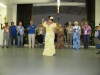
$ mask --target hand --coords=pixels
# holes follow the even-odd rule
[[[35,36],[36,38],[36,33]]]
[[[27,28],[28,31],[30,28]]]
[[[44,18],[43,17],[42,22],[44,22]]]

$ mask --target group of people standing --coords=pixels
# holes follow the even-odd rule
[[[81,41],[80,38],[82,34],[84,38],[84,48],[87,49],[89,44],[89,40],[91,35],[91,30],[92,30],[87,20],[84,24],[85,25],[81,25],[83,26],[81,27],[76,20],[74,23],[74,25],[73,27],[70,21],[68,25],[66,28],[63,29],[61,24],[55,23],[53,22],[53,18],[54,17],[50,16],[48,17],[48,21],[44,22],[43,25],[46,29],[45,40],[45,45],[43,55],[49,56],[53,56],[55,53],[55,47],[59,48],[61,48],[59,49],[64,48],[64,38],[67,39],[67,46],[65,47],[74,47],[72,48],[76,50],[81,48],[81,47],[80,43],[81,45]],[[66,30],[67,34],[67,36],[65,36],[64,31],[64,29]]]
[[[80,40],[81,35],[83,35],[84,41],[83,40],[84,44],[84,48],[87,49],[89,44],[89,40],[91,35],[91,28],[88,23],[87,21],[83,24],[85,25],[80,26],[76,20],[74,23],[74,25],[73,27],[70,21],[68,24],[68,26],[63,29],[61,26],[61,24],[58,24],[56,28],[56,29],[57,30],[55,35],[56,37],[54,38],[58,40],[54,41],[58,44],[56,44],[57,48],[63,48],[64,44],[64,37],[65,39],[66,44],[67,43],[66,47],[73,47],[75,49],[80,49],[81,39]],[[64,33],[65,30],[66,33]]]
[[[7,23],[6,21],[5,26],[2,26],[2,23],[1,26],[2,31],[4,28],[3,35],[3,42],[2,47],[3,49],[6,43],[6,47],[9,48],[10,44],[12,47],[14,44],[15,41],[15,45],[19,47],[22,46],[23,46],[23,39],[24,31],[24,27],[22,26],[22,22],[19,22],[19,25],[17,26],[14,25],[14,22],[11,22],[11,26],[8,25],[8,21]]]
[[[91,35],[91,28],[86,20],[85,24],[81,27],[80,26],[77,21],[74,22],[74,26],[72,26],[71,22],[69,22],[67,27],[65,28],[62,27],[62,25],[57,23],[53,22],[54,18],[51,16],[49,16],[48,19],[48,21],[44,21],[44,19],[42,19],[42,23],[40,24],[38,24],[40,25],[36,27],[33,23],[32,19],[30,22],[30,23],[27,28],[28,34],[29,48],[32,48],[30,47],[34,48],[35,44],[35,39],[37,36],[38,42],[39,45],[43,45],[43,40],[44,42],[44,50],[43,55],[49,56],[53,56],[55,53],[55,47],[60,49],[64,48],[64,38],[67,44],[66,47],[73,47],[73,49],[80,49],[80,36],[83,35],[84,37],[84,48],[87,49],[89,44],[89,39]],[[6,40],[6,47],[9,48],[9,38],[11,38],[11,44],[13,47],[13,40],[15,40],[15,45],[19,46],[17,47],[22,47],[23,45],[24,28],[22,25],[22,22],[19,22],[19,25],[17,26],[14,25],[14,22],[11,22],[11,26],[8,26],[8,23],[5,23],[5,26],[2,26],[1,24],[1,29],[4,29],[3,36],[3,43],[2,48],[4,48],[5,42]],[[64,32],[64,28],[67,33],[65,35]]]

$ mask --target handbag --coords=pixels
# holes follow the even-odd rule
[[[20,32],[19,31],[18,36],[20,36]]]

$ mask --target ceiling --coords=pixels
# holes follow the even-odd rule
[[[71,14],[80,15],[84,15],[85,13],[85,7],[73,6],[61,6],[60,9],[60,13],[65,14]],[[33,13],[36,14],[52,14],[57,13],[57,7],[55,6],[33,6]],[[59,0],[62,2],[84,2],[85,4],[85,0]],[[54,0],[56,1],[58,0]],[[33,5],[34,5],[34,4],[33,3]]]

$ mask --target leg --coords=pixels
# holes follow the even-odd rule
[[[40,35],[40,44],[42,44],[43,35]]]
[[[31,35],[33,34],[28,34],[28,38],[29,44],[29,49],[31,46]]]
[[[17,47],[18,43],[17,45],[18,39],[16,34],[15,37],[15,44]]]
[[[86,48],[87,38],[86,40],[87,35],[84,35],[84,46],[85,50]]]
[[[90,37],[90,35],[87,35],[87,48],[88,48]]]
[[[6,36],[6,45],[8,48],[9,37],[9,33],[7,33]]]
[[[38,35],[38,42],[40,45],[40,35]]]
[[[43,35],[41,35],[41,44],[43,44]]]
[[[100,44],[96,44],[96,48],[99,49],[97,53],[96,51],[96,54],[100,54]]]
[[[11,46],[11,35],[9,35],[9,46]]]
[[[11,35],[11,44],[13,47],[13,39],[14,39],[13,35]]]
[[[69,41],[70,39],[70,46],[72,46],[72,40],[73,34],[70,34],[69,38],[70,37]]]
[[[5,44],[6,35],[7,34],[3,33],[3,41],[2,48],[3,48]]]
[[[69,43],[70,37],[68,33],[67,32],[67,44],[69,47]]]
[[[18,38],[18,48],[20,45],[20,36],[16,37]]]
[[[22,47],[23,45],[23,36],[22,34],[20,38],[21,44]]]
[[[39,44],[39,35],[35,36],[37,37],[37,40]]]
[[[35,34],[32,34],[32,46],[34,49],[35,39]]]

